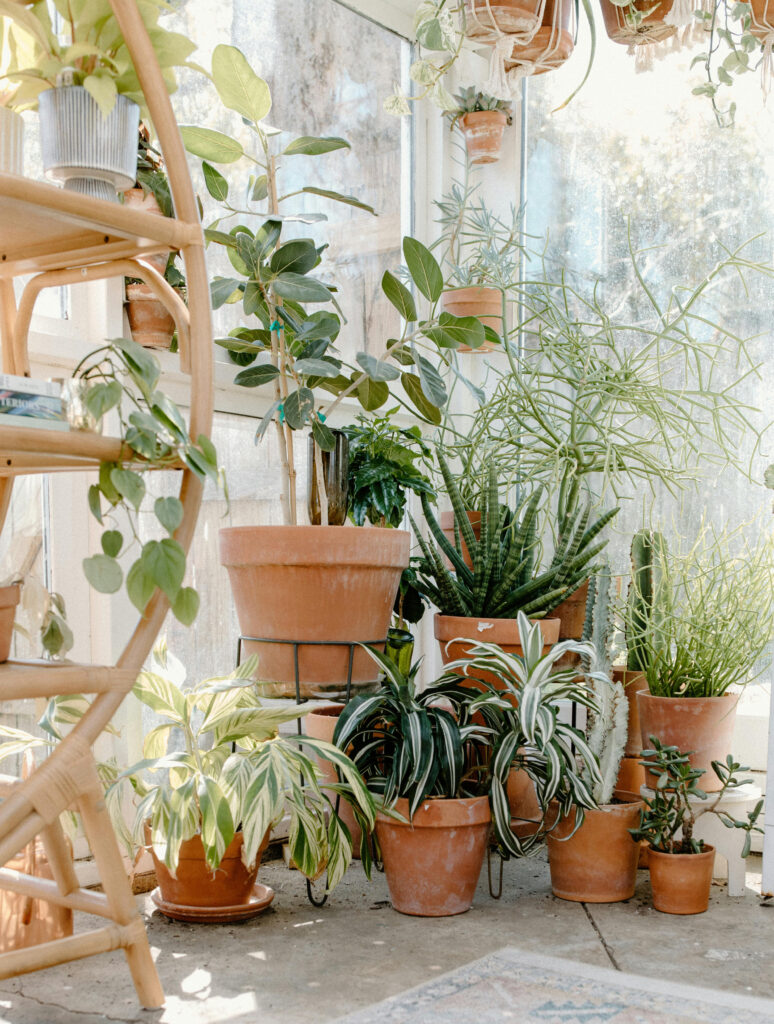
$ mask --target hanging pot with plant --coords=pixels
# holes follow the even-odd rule
[[[509,101],[501,100],[480,91],[473,87],[463,89],[455,98],[457,105],[455,110],[449,112],[452,128],[457,123],[465,138],[468,159],[474,164],[489,164],[499,160],[505,127],[512,124],[511,105]]]
[[[676,25],[667,23],[666,19],[672,11],[673,0],[659,0],[655,3],[645,0],[625,0],[618,2],[611,0],[600,0],[604,25],[608,37],[614,42],[627,46],[648,44],[661,42],[674,36],[677,30]]]

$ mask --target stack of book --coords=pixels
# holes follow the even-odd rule
[[[51,382],[7,374],[0,374],[0,426],[7,425],[59,430],[69,430],[61,395],[61,383]]]

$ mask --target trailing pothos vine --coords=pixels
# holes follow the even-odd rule
[[[186,552],[174,536],[183,519],[183,505],[177,497],[156,497],[152,510],[165,536],[160,539],[142,540],[137,519],[147,492],[144,475],[148,470],[187,467],[203,481],[209,479],[225,489],[225,478],[218,467],[216,450],[210,439],[201,433],[194,443],[179,409],[157,386],[161,370],[157,358],[130,339],[116,338],[95,350],[83,359],[73,374],[88,384],[84,400],[91,414],[98,420],[114,410],[120,421],[120,437],[128,451],[128,459],[101,462],[97,483],[89,486],[88,501],[91,513],[104,529],[101,539],[102,551],[83,560],[84,572],[90,584],[101,593],[116,593],[124,582],[124,571],[118,559],[136,547],[139,552],[125,576],[126,591],[133,604],[143,613],[157,586],[168,597],[174,616],[185,625],[191,625],[199,609],[199,595],[193,587],[183,585],[186,569]],[[130,534],[127,538],[118,527],[117,510],[123,510]]]

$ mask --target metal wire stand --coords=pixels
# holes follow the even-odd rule
[[[295,700],[297,705],[308,702],[311,698],[302,696],[300,690],[299,647],[341,647],[348,648],[348,666],[344,702],[348,703],[351,697],[353,666],[355,649],[360,646],[385,646],[386,638],[374,641],[304,641],[248,636],[240,634],[237,641],[236,664],[241,664],[242,648],[243,642],[268,643],[293,647],[295,692]],[[326,890],[320,901],[315,897],[311,880],[307,878],[306,883],[307,896],[310,903],[317,908],[324,906],[328,898],[326,874]],[[297,720],[297,729],[299,736],[303,732],[300,718]],[[339,812],[340,796],[336,795],[335,812]]]

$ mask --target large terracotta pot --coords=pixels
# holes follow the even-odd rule
[[[613,679],[623,684],[628,704],[628,729],[625,756],[629,758],[639,758],[642,748],[639,709],[637,693],[642,690],[647,690],[647,683],[643,673],[615,666],[612,671]]]
[[[751,14],[751,26],[750,31],[761,40],[765,40],[767,36],[774,32],[774,7],[769,0],[750,0]]]
[[[213,873],[206,863],[201,837],[197,835],[181,844],[179,861],[175,878],[150,848],[162,899],[167,904],[187,907],[230,908],[247,903],[254,889],[262,855],[269,843],[270,833],[269,829],[259,850],[254,867],[248,871],[241,859],[243,836],[239,831],[227,848],[219,866]],[[146,824],[146,844],[150,845],[150,830]]]
[[[126,283],[126,303],[128,319],[133,341],[147,348],[169,350],[175,330],[175,321],[168,309],[156,296],[152,289],[144,283]]]
[[[537,13],[540,8],[539,0],[465,0],[466,34],[469,38],[494,43],[500,34],[527,33],[533,30],[538,20]]]
[[[530,43],[522,44],[517,42],[514,46],[509,59],[505,61],[505,70],[510,71],[521,68],[533,75],[542,74],[562,66],[571,56],[574,50],[574,40],[570,25],[573,6],[572,0],[546,0],[541,26],[534,35]],[[559,4],[558,11],[555,4]]]
[[[680,915],[688,915],[702,913],[708,909],[715,855],[714,847],[707,845],[701,854],[669,854],[649,848],[649,866],[654,909],[662,912]]]
[[[724,762],[732,747],[738,695],[727,694],[719,697],[662,697],[653,695],[646,690],[639,690],[637,696],[643,749],[650,746],[650,735],[656,736],[662,744],[675,746],[683,753],[690,753],[690,764],[695,769],[703,770],[705,774],[700,781],[701,788],[709,792],[718,790],[723,787],[710,765],[715,760]]]
[[[343,695],[345,689],[351,649],[347,643],[379,644],[385,640],[402,571],[409,563],[410,535],[407,531],[373,528],[306,526],[229,527],[220,531],[220,557],[229,574],[242,635],[292,643],[244,642],[245,654],[259,654],[258,678],[265,696],[295,696],[294,642],[324,642],[327,646],[298,646],[299,694],[306,697]],[[379,671],[367,652],[356,646],[352,661],[352,693],[374,686]]]
[[[607,35],[612,41],[624,45],[662,41],[674,35],[677,30],[675,26],[664,24],[664,17],[672,11],[672,0],[661,0],[655,5],[648,0],[631,0],[627,7],[616,6],[611,0],[600,0],[604,25]],[[626,17],[631,7],[645,15],[636,27],[629,24]]]
[[[9,656],[16,610],[21,594],[21,587],[17,583],[0,588],[0,662],[6,662]]]
[[[596,810],[587,811],[582,825],[569,839],[574,823],[574,814],[561,820],[547,838],[547,842],[552,891],[558,897],[569,901],[600,903],[616,902],[628,899],[634,895],[640,843],[635,842],[627,830],[638,826],[643,801],[634,794],[616,791],[615,796],[621,802],[605,805]]]
[[[332,743],[337,722],[344,708],[343,703],[323,707],[319,707],[305,716],[302,722],[303,731],[310,737]],[[340,799],[338,814],[349,830],[352,837],[354,858],[360,858],[360,845],[362,833],[349,803]],[[334,784],[339,781],[336,769],[330,761],[314,755],[326,782]]]
[[[442,297],[443,307],[446,312],[457,317],[474,316],[501,336],[503,331],[502,308],[502,296],[499,290],[490,287],[473,286],[445,291]],[[493,343],[486,341],[477,350],[465,345],[458,346],[458,352],[490,352],[494,347]]]
[[[467,911],[472,904],[487,847],[491,818],[488,797],[459,799],[428,799],[417,809],[412,822],[401,823],[382,814],[377,815],[376,830],[392,904],[397,911],[405,914],[430,917],[452,916]],[[405,818],[410,817],[408,800],[398,799],[394,809]]]
[[[508,123],[508,115],[503,110],[484,110],[465,113],[458,120],[465,139],[468,156],[472,164],[489,164],[499,161],[505,127]]]
[[[453,547],[455,543],[454,524],[454,510],[445,510],[441,512],[439,523],[444,534]],[[466,514],[471,525],[476,541],[480,540],[481,524],[481,515],[479,511],[468,510]],[[462,556],[467,567],[473,569],[472,560],[467,545],[461,536]],[[444,554],[443,556],[445,563],[450,569],[451,564]]]

